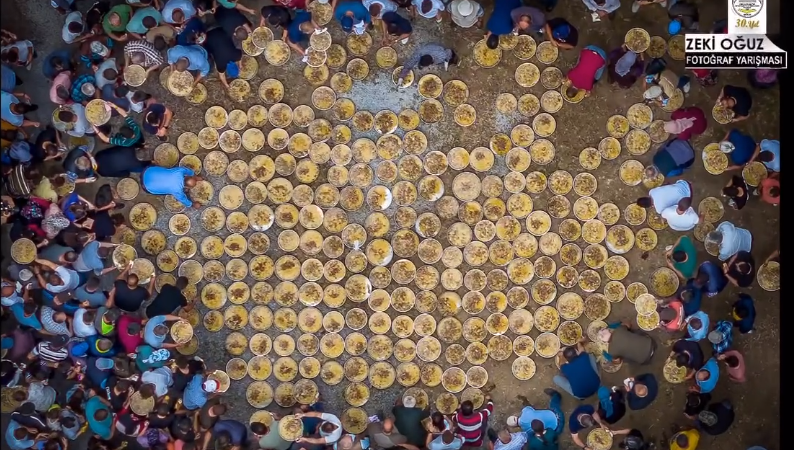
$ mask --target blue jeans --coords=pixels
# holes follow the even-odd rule
[[[554,384],[569,394],[577,398],[574,394],[570,382],[564,375],[560,374],[554,376],[553,379]],[[598,373],[598,367],[596,359],[594,355],[588,354],[589,360],[592,367],[595,372]],[[553,404],[554,400],[553,398],[550,405],[550,409],[554,410]],[[559,409],[559,403],[558,405],[558,411]],[[555,410],[555,414],[557,413]]]

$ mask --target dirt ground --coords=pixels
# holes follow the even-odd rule
[[[452,28],[448,22],[441,25],[418,18],[409,45],[395,45],[401,64],[417,45],[436,41],[454,49],[462,58],[461,66],[445,72],[439,67],[417,72],[417,78],[425,73],[436,73],[445,82],[454,78],[467,82],[470,93],[468,102],[477,108],[477,123],[466,129],[454,123],[449,105],[442,123],[418,126],[428,136],[429,150],[447,151],[456,145],[470,150],[485,145],[494,133],[508,133],[517,123],[531,123],[519,116],[505,117],[494,110],[495,97],[504,91],[519,96],[530,91],[539,97],[545,90],[540,83],[527,90],[516,85],[513,70],[522,62],[506,50],[499,65],[491,69],[479,68],[471,57],[472,47],[482,36],[483,30]],[[700,447],[742,450],[755,444],[777,449],[780,432],[778,418],[780,411],[778,293],[766,293],[757,284],[746,290],[756,301],[758,316],[754,334],[734,336],[734,346],[745,354],[748,381],[742,385],[731,383],[724,375],[713,395],[715,400],[731,399],[738,414],[728,434],[715,438],[703,436]],[[595,146],[606,135],[606,119],[614,114],[626,114],[628,107],[642,100],[642,86],[623,91],[607,84],[605,75],[589,97],[579,104],[566,103],[555,116],[558,130],[549,138],[556,146],[556,158],[547,166],[532,165],[528,171],[539,170],[547,175],[560,168],[574,175],[584,171],[577,162],[581,149]],[[302,75],[303,65],[294,53],[288,65],[271,68],[260,55],[258,73],[251,82],[252,92],[245,102],[235,103],[227,97],[213,75],[206,82],[210,95],[204,105],[192,105],[166,92],[153,75],[143,87],[176,111],[168,139],[173,144],[184,131],[198,132],[204,125],[204,112],[211,104],[244,110],[259,102],[255,89],[263,79],[277,78],[286,85],[284,102],[292,106],[311,105],[312,88]],[[660,394],[649,410],[631,412],[612,428],[637,428],[656,439],[676,425],[689,425],[682,414],[686,386],[666,383],[660,371],[669,350],[661,344],[651,364],[640,368],[627,364],[616,374],[602,373],[603,384],[619,386],[625,377],[652,372],[660,382]],[[608,51],[620,45],[628,28],[643,27],[653,35],[666,36],[667,16],[660,6],[646,7],[634,16],[627,0],[614,20],[593,24],[582,2],[563,2],[547,17],[564,17],[579,29],[579,47],[595,44]],[[538,371],[530,381],[516,381],[511,372],[511,358],[501,362],[490,360],[484,365],[496,387],[492,394],[497,408],[491,426],[501,427],[506,417],[522,408],[515,395],[525,395],[536,407],[545,407],[548,401],[543,391],[557,372],[554,362],[533,355]],[[381,34],[374,32],[375,44],[367,57],[371,74],[344,96],[354,101],[358,111],[417,109],[421,99],[415,86],[398,92],[389,79],[390,70],[378,69],[374,57]],[[754,232],[753,253],[759,264],[778,246],[779,209],[751,200],[742,213],[726,208],[724,219]],[[625,149],[617,160],[603,162],[593,173],[598,179],[598,189],[593,196],[600,204],[614,202],[621,210],[646,192],[644,186],[627,187],[618,179],[618,168],[625,159],[637,159],[648,165],[657,145],[640,157],[629,156]],[[753,91],[754,106],[751,118],[737,126],[757,139],[779,139],[779,89]],[[638,281],[649,284],[649,275],[664,264],[664,247],[673,243],[680,234],[667,229],[658,232],[659,243],[646,260],[636,248],[626,254],[632,270],[622,283]],[[695,83],[684,104],[701,106],[708,113],[723,84],[747,85],[745,73],[737,71],[721,71],[718,87],[704,88]],[[212,334],[200,326],[196,331],[201,343],[198,354],[213,368],[223,369],[230,356],[223,349],[228,329]],[[699,159],[683,178],[693,183],[696,202],[705,196],[719,196],[719,189],[729,181],[730,174],[708,175]],[[253,411],[245,402],[245,389],[251,379],[235,380],[225,396],[232,416],[246,421]],[[714,321],[727,317],[738,290],[731,287],[715,298],[704,299],[703,308]],[[365,408],[369,414],[388,409],[405,389],[396,384],[383,392],[374,390]],[[317,380],[330,412],[341,413],[347,406],[341,394],[346,382],[331,388]],[[134,202],[150,202],[158,208],[157,228],[166,232],[170,249],[177,238],[167,234],[169,212],[163,208],[161,199],[142,194]],[[697,150],[722,138],[729,128],[710,120],[708,131],[692,142]],[[724,15],[724,2],[712,2],[702,8],[701,30]],[[608,322],[635,318],[634,307],[626,300],[613,305]],[[186,211],[193,221],[189,235],[199,242],[209,234],[200,227],[200,211]],[[564,73],[574,65],[579,50],[563,52],[554,64]],[[60,36],[49,30],[35,41],[40,49],[61,47],[51,43]],[[272,246],[267,254],[275,260],[284,253],[276,246],[277,231],[275,226],[268,231]],[[218,205],[218,191],[228,180],[224,177],[208,177],[216,191],[211,205]],[[550,194],[548,190],[533,196],[535,210],[544,209]],[[365,208],[348,215],[351,223],[363,223],[368,213]],[[491,173],[501,177],[508,172],[503,160],[499,157]],[[563,404],[566,416],[579,402],[566,395]],[[335,43],[345,43],[339,29],[333,22],[330,27]],[[228,157],[248,161],[254,155],[242,149]],[[418,212],[435,211],[433,205],[419,202],[412,205]],[[683,64],[667,57],[670,68],[683,75]],[[447,193],[451,193],[451,178],[456,172],[449,170],[444,177]],[[655,107],[654,119],[666,119],[670,115]],[[330,111],[316,111],[316,116],[334,121]],[[377,138],[375,132],[353,134],[353,140],[362,137]],[[567,433],[562,440],[562,448],[574,448]],[[699,244],[699,260],[712,259]],[[32,23],[33,31],[44,26],[38,16]],[[325,169],[312,187],[325,182]],[[35,65],[34,74],[24,79],[39,77],[40,64]],[[443,390],[425,388],[432,398]],[[160,142],[149,137],[149,152]],[[651,333],[660,342],[668,338],[659,332]],[[52,24],[54,11],[42,11]],[[461,310],[457,316],[462,322],[469,316]],[[242,332],[249,337],[255,332],[248,326]],[[289,134],[303,131],[291,124]],[[346,303],[341,312],[359,305]],[[586,328],[587,320],[583,315],[578,321]],[[42,119],[49,116],[49,105],[42,113]],[[481,268],[487,272],[493,267],[488,262]],[[246,201],[240,209],[245,212],[251,205]],[[330,309],[323,304],[317,307],[324,313]],[[394,205],[385,212],[391,216],[396,209]],[[268,409],[284,412],[273,403]],[[296,338],[301,334],[297,329],[289,334]],[[242,358],[249,359],[252,355],[247,349]],[[269,148],[259,153],[278,154]],[[561,220],[553,219],[552,232]],[[267,332],[273,337],[278,334],[273,328]],[[437,362],[446,368],[443,356]],[[443,221],[444,229],[454,221]],[[202,315],[208,310],[199,303]],[[194,259],[205,262],[199,253]],[[274,389],[279,382],[270,379]],[[544,68],[535,58],[530,61]],[[646,225],[632,227],[635,232]],[[200,158],[208,152],[200,149]],[[47,104],[45,95],[39,103]],[[275,277],[268,281],[275,287]],[[533,301],[528,308],[538,307]]]

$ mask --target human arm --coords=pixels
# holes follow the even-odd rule
[[[601,428],[605,430],[609,430],[609,429],[606,423],[603,418],[601,418],[599,413],[597,409],[592,415],[592,416],[595,421]]]
[[[780,251],[781,250],[777,249],[765,259],[764,264],[765,264],[779,257]]]
[[[575,444],[579,447],[583,449],[588,449],[587,445],[580,438],[578,433],[571,433],[571,436],[574,443]],[[595,419],[595,415],[594,413],[594,417]]]
[[[743,115],[745,116],[740,115],[736,115],[732,118],[731,122],[734,123],[746,120],[749,116],[750,115]]]
[[[96,125],[92,124],[91,125],[97,137],[105,143],[110,143],[110,137],[109,137],[99,129]]]
[[[151,297],[154,291],[156,277],[152,276],[147,288],[149,298],[150,297]]]
[[[226,76],[225,73],[219,72],[219,79],[221,83],[225,90],[229,91],[230,87]]]

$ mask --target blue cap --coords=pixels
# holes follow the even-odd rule
[[[230,61],[229,61],[226,66],[226,75],[232,78],[237,78],[239,75],[239,68],[236,62]]]
[[[101,370],[108,370],[113,369],[113,368],[115,364],[113,360],[114,359],[107,358],[103,358],[99,357],[101,358],[97,358],[96,363],[95,362],[97,368]]]
[[[354,21],[352,17],[348,16],[345,16],[340,20],[342,29],[346,32],[351,32],[354,24]]]
[[[677,20],[673,20],[669,23],[668,28],[668,32],[670,35],[674,35],[678,34],[681,30],[682,26],[681,27],[681,22]]]
[[[566,39],[570,34],[570,25],[566,24],[562,24],[555,27],[552,31],[552,35],[555,40],[559,40]]]

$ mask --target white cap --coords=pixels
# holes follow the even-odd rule
[[[506,422],[507,426],[512,427],[518,426],[518,417],[514,415],[507,417]]]
[[[459,2],[455,3],[455,7],[458,13],[462,16],[469,16],[474,12],[474,8],[472,4],[469,0],[460,0]]]
[[[216,392],[219,387],[219,383],[216,381],[211,379],[207,379],[203,384],[203,388],[206,392],[211,393],[212,393]]]
[[[403,404],[405,407],[412,408],[416,406],[416,400],[413,396],[407,395],[403,398]]]

